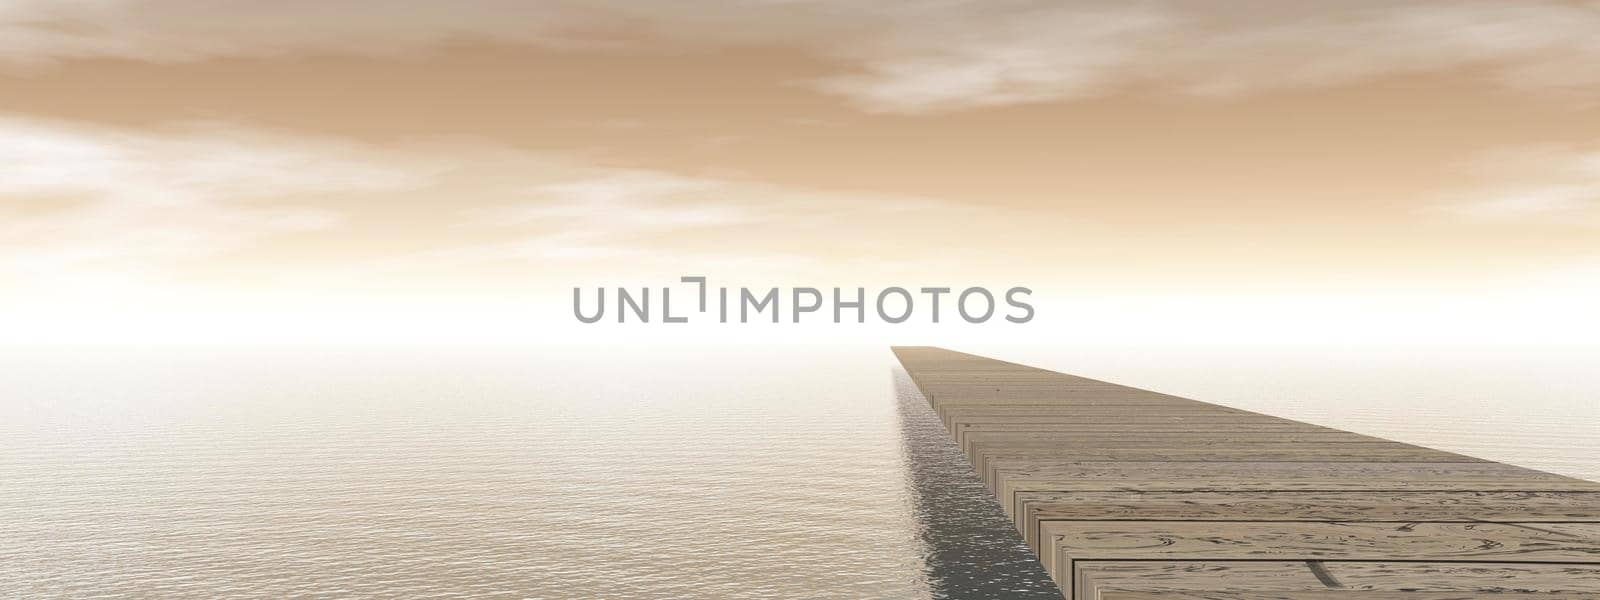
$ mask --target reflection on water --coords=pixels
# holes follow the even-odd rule
[[[6,357],[0,370],[0,597],[71,598],[102,596],[177,598],[247,597],[768,598],[929,598],[902,455],[886,348],[816,354],[751,350],[719,355],[542,352],[455,356],[320,353],[146,356],[75,354],[52,357]]]
[[[227,597],[838,598],[1053,598],[1049,584],[909,381],[888,377],[894,357],[882,346],[816,350],[743,348],[721,353],[569,349],[468,352],[73,352],[0,355],[0,597]],[[1496,362],[1494,370],[1335,369],[1323,360],[1303,381],[1279,382],[1259,374],[1277,363],[1252,357],[1253,373],[1223,366],[1192,374],[1174,369],[1204,361],[1089,353],[1043,355],[1037,364],[1335,425],[1370,414],[1372,432],[1517,460],[1546,461],[1578,474],[1597,474],[1593,367],[1531,371],[1541,377],[1502,377],[1514,363]],[[1318,388],[1316,381],[1334,381],[1373,389]]]
[[[982,483],[925,400],[902,369],[894,373],[902,440],[924,551],[929,584],[936,598],[1061,599],[1061,594],[1015,530],[1012,523]]]

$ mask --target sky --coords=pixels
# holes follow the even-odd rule
[[[1600,299],[1600,1],[1283,3],[1275,1],[1019,2],[669,1],[391,3],[370,1],[0,0],[0,325],[17,344],[390,340],[682,341],[688,334],[658,326],[579,326],[569,310],[573,286],[668,285],[687,274],[734,286],[1030,286],[1041,316],[1028,326],[690,327],[695,338],[905,341],[1081,339],[1139,343],[1247,343],[1549,345],[1597,343]]]

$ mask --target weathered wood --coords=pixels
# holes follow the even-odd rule
[[[894,348],[915,384],[1065,592],[1072,597],[1135,600],[1187,598],[1283,599],[1404,597],[1411,600],[1476,597],[1483,593],[1530,594],[1541,598],[1600,597],[1600,484],[1261,414],[935,348]]]
[[[1073,561],[1149,559],[1178,560],[1299,560],[1541,562],[1600,563],[1600,523],[1528,526],[1498,523],[1376,522],[1160,522],[1126,521],[1099,522],[1055,521],[1042,524],[1041,562],[1063,588],[1072,587]]]
[[[1600,595],[1600,565],[1590,564],[1543,565],[1538,564],[1452,563],[1357,563],[1329,562],[1322,565],[1331,578],[1345,589],[1358,590],[1412,590],[1422,592],[1439,592],[1463,589],[1491,593],[1583,593]]]
[[[1592,598],[1600,594],[1600,566],[1497,563],[1395,563],[1272,561],[1200,561],[1186,562],[1118,561],[1080,561],[1074,566],[1077,597],[1088,598],[1237,598],[1374,598],[1374,593],[1401,594],[1408,600],[1419,598],[1478,597],[1483,594],[1537,594],[1540,599],[1553,594]]]
[[[1317,447],[1323,444],[1349,444],[1353,443],[1376,444],[1395,448],[1404,447],[1415,451],[1416,447],[1403,445],[1376,438],[1341,432],[1259,432],[1147,431],[1131,436],[1127,432],[1019,431],[1015,430],[991,431],[962,429],[955,432],[958,445],[969,454],[979,447],[1002,448],[1070,447],[1075,446],[1099,447],[1180,446],[1223,446],[1240,447],[1253,444],[1290,444]]]
[[[953,416],[947,424],[949,429],[971,428],[975,431],[1027,431],[1104,432],[1108,434],[1125,431],[1195,431],[1286,433],[1301,432],[1312,433],[1343,432],[1339,430],[1300,423],[1263,419],[1252,422],[1245,422],[1238,419],[1224,419],[1197,421],[1156,416],[1137,419],[1098,420],[1051,414],[1037,414],[1020,417],[982,414],[961,414]]]
[[[1433,592],[1338,590],[1320,590],[1318,591],[1276,592],[1128,592],[1113,591],[1098,595],[1100,600],[1482,600],[1488,597],[1502,597],[1499,593],[1489,596],[1477,591]],[[1505,600],[1598,600],[1594,593],[1529,593],[1511,595]]]
[[[1406,463],[1402,462],[1293,462],[1210,461],[1134,462],[1051,460],[995,462],[1001,492],[1007,497],[1023,491],[1128,490],[1203,491],[1325,489],[1358,490],[1588,491],[1600,490],[1595,483],[1504,464],[1483,461]]]
[[[1016,498],[1017,513],[1014,517],[1028,544],[1037,551],[1042,524],[1054,521],[1103,521],[1126,520],[1153,521],[1359,521],[1510,522],[1529,523],[1600,522],[1600,492],[1342,491],[1278,491],[1262,492],[1162,492],[1116,491],[1025,493]]]
[[[1100,598],[1107,594],[1126,593],[1166,594],[1202,591],[1206,592],[1309,591],[1328,589],[1326,585],[1309,569],[1304,561],[1189,561],[1177,562],[1080,560],[1074,564],[1074,589],[1070,591],[1078,598]]]
[[[1259,444],[1207,448],[1174,446],[1150,448],[995,448],[975,447],[969,458],[991,489],[998,489],[1003,461],[1029,462],[1042,465],[1057,462],[1257,462],[1330,463],[1347,462],[1370,463],[1466,463],[1487,461],[1446,453],[1434,453],[1402,445],[1378,446],[1352,444],[1286,444],[1275,446]]]

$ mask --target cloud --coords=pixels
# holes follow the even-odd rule
[[[1472,167],[1481,183],[1476,191],[1456,194],[1450,201],[1433,206],[1429,210],[1479,222],[1513,222],[1600,226],[1600,151],[1544,147],[1498,152],[1474,162]]]
[[[1453,211],[1464,216],[1482,220],[1507,220],[1567,216],[1583,213],[1600,205],[1600,186],[1570,185],[1534,186],[1533,187],[1497,193],[1488,198],[1453,205]]]
[[[4,0],[0,2],[0,55],[16,62],[42,62],[79,58],[118,58],[157,61],[187,61],[219,56],[264,56],[308,52],[375,54],[402,52],[466,37],[506,41],[536,41],[549,44],[598,44],[600,40],[563,33],[588,21],[581,13],[546,3],[509,2],[500,0],[454,3],[414,3],[401,7],[373,0],[303,0],[220,2],[205,0],[86,0],[66,3],[49,0]]]
[[[964,6],[900,25],[882,42],[844,47],[843,52],[862,61],[861,72],[822,81],[823,90],[849,97],[871,111],[915,113],[1080,97],[1140,87],[1206,96],[1225,96],[1279,88],[1334,85],[1393,74],[1482,68],[1497,85],[1528,91],[1563,92],[1600,89],[1600,4],[1475,2],[1357,3],[1286,3],[1252,8],[1245,3],[1053,3],[1042,6],[973,11]]]
[[[725,187],[723,182],[644,171],[619,171],[602,172],[591,177],[534,186],[525,193],[535,199],[514,205],[474,211],[474,222],[494,226],[526,226],[542,223],[572,224],[598,226],[608,229],[665,230],[693,227],[727,226],[756,220],[760,217],[746,205],[705,201],[722,193]]]
[[[820,89],[853,99],[870,110],[891,112],[920,112],[971,106],[999,105],[1064,98],[1097,93],[1120,78],[1118,69],[1131,63],[1179,26],[1175,16],[1147,5],[1130,5],[1089,9],[1058,8],[983,15],[970,19],[955,15],[935,17],[898,29],[885,38],[841,50],[862,62],[861,72],[820,81]]]
[[[8,213],[0,224],[0,269],[54,279],[71,279],[86,275],[133,277],[242,247],[267,236],[331,228],[339,221],[340,213],[319,207],[277,204],[275,200],[302,195],[386,190],[416,184],[418,171],[347,158],[354,150],[341,144],[274,137],[219,127],[193,127],[168,134],[140,133],[13,119],[0,121],[0,214]]]
[[[974,219],[993,215],[993,210],[936,200],[846,192],[820,192],[736,179],[689,176],[652,171],[573,166],[545,175],[554,181],[498,192],[495,205],[464,209],[454,227],[483,234],[486,240],[383,259],[377,269],[387,272],[443,270],[493,263],[524,263],[547,268],[565,264],[606,264],[612,273],[620,269],[670,270],[692,265],[698,269],[720,268],[745,273],[768,271],[788,272],[827,264],[823,256],[853,248],[888,244],[875,233],[888,226],[925,228],[975,226]]]
[[[1555,0],[1386,2],[1367,0],[1320,3],[1173,0],[1048,2],[1031,0],[843,2],[838,0],[641,2],[636,0],[601,0],[580,5],[489,0],[404,6],[370,0],[212,2],[199,0],[105,0],[67,3],[30,0],[0,2],[0,61],[43,63],[65,59],[107,57],[160,61],[196,60],[216,56],[265,56],[293,53],[399,54],[464,39],[503,43],[607,48],[631,44],[785,45],[841,61],[840,72],[810,83],[870,111],[916,113],[1076,98],[1139,88],[1217,97],[1290,87],[1334,85],[1393,74],[1477,69],[1498,86],[1593,99],[1600,80],[1600,2]]]
[[[230,289],[246,284],[226,274],[241,266],[258,271],[250,284],[271,287],[274,273],[285,276],[283,286],[435,286],[442,281],[502,281],[516,273],[553,279],[586,272],[629,273],[723,268],[747,274],[849,264],[890,264],[922,251],[881,235],[890,226],[955,234],[997,224],[992,210],[930,199],[792,188],[725,176],[711,177],[578,164],[557,156],[471,142],[416,142],[379,148],[324,139],[292,137],[215,124],[132,130],[0,117],[0,236],[0,284],[11,297],[135,292],[171,295],[219,283]]]

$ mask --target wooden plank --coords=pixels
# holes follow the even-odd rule
[[[1211,464],[1233,462],[1261,462],[1324,463],[1347,462],[1370,463],[1463,463],[1488,461],[1442,452],[1434,452],[1403,445],[1331,444],[1273,444],[1255,444],[1205,448],[1174,446],[1161,447],[1103,448],[1092,447],[990,448],[976,446],[968,456],[978,473],[992,489],[999,489],[1002,466],[1015,463],[1046,465],[1056,463],[1094,462],[1198,462]]]
[[[991,431],[962,429],[954,435],[959,446],[969,454],[980,445],[991,447],[1063,447],[1082,446],[1097,447],[1170,446],[1174,445],[1204,447],[1233,446],[1258,443],[1297,444],[1313,447],[1320,444],[1337,443],[1361,443],[1411,447],[1380,439],[1341,431],[1315,432],[1288,432],[1146,431],[1134,436],[1123,432],[1088,432],[1036,430],[1028,431]]]
[[[1592,564],[1541,565],[1535,564],[1457,563],[1356,563],[1330,562],[1322,565],[1332,579],[1345,589],[1358,590],[1408,590],[1426,592],[1466,589],[1487,593],[1583,593],[1600,595],[1600,565]]]
[[[1077,435],[1085,438],[1096,437],[1142,437],[1146,434],[1179,433],[1221,435],[1236,434],[1249,437],[1283,436],[1286,440],[1297,439],[1292,436],[1310,436],[1304,439],[1315,441],[1319,436],[1342,437],[1360,435],[1322,428],[1277,426],[1272,424],[1253,426],[1224,421],[1210,422],[1172,422],[1114,423],[1080,421],[1073,423],[1038,423],[1025,425],[992,423],[962,423],[950,430],[952,436],[961,442],[974,433],[1003,433]]]
[[[1485,598],[1506,596],[1508,600],[1598,600],[1594,593],[1533,593],[1505,595],[1501,594],[1486,595],[1475,591],[1438,592],[1334,590],[1283,592],[1127,592],[1113,591],[1100,594],[1100,600],[1481,600]]]
[[[1145,600],[1157,598],[1387,598],[1401,592],[1410,600],[1476,597],[1484,593],[1594,598],[1600,551],[1600,484],[1276,417],[940,349],[894,348],[910,377],[993,493],[1069,596]]]
[[[1275,493],[1300,492],[1359,492],[1374,493],[1438,491],[1443,492],[1470,491],[1488,493],[1500,492],[1529,493],[1592,492],[1595,486],[1586,482],[1561,478],[1539,479],[1506,479],[1490,473],[1487,477],[1474,477],[1466,473],[1450,479],[1410,479],[1364,480],[1333,477],[1322,479],[1308,477],[1294,480],[1275,480],[1267,478],[1214,478],[1123,480],[1091,479],[1069,480],[1034,479],[1006,479],[997,498],[1006,512],[1015,518],[1020,514],[1019,505],[1026,494],[1109,491],[1140,492],[1252,492]],[[1349,463],[1363,465],[1370,463]]]
[[[965,414],[953,416],[950,431],[954,432],[962,428],[971,428],[976,431],[997,431],[1041,429],[1048,431],[1114,432],[1122,431],[1208,431],[1271,432],[1340,432],[1341,430],[1276,419],[1259,419],[1254,422],[1247,422],[1239,419],[1189,420],[1156,415],[1136,418],[1093,419],[1067,414],[1040,414],[1017,416],[986,414]]]
[[[1266,428],[1299,430],[1328,429],[1308,427],[1304,424],[1264,416],[1213,414],[1197,415],[1169,414],[1129,410],[1118,413],[1096,414],[1080,411],[1067,418],[1060,414],[1035,411],[1018,415],[1002,415],[995,413],[986,413],[991,418],[1023,419],[1032,418],[1043,424],[1068,418],[1067,423],[1087,428],[1095,426],[1104,427],[1111,431],[1118,427],[1131,430],[1135,426],[1159,427],[1169,425],[1207,427],[1231,427],[1243,430]],[[954,431],[956,422],[970,422],[976,416],[963,413],[945,417],[946,430]]]
[[[1600,484],[1506,464],[1483,461],[1462,462],[1380,463],[1359,462],[1285,461],[1258,462],[1250,461],[1187,461],[1163,462],[1079,461],[1069,460],[997,461],[995,465],[1007,496],[1022,491],[1130,490],[1208,491],[1298,489],[1365,489],[1420,490],[1453,489],[1497,491],[1516,491],[1525,486],[1529,491],[1600,491]]]
[[[1281,592],[1326,590],[1326,586],[1303,561],[1176,561],[1168,562],[1079,560],[1074,565],[1074,595],[1079,598],[1093,599],[1120,593],[1171,594],[1177,592],[1251,592],[1269,590]]]
[[[1600,523],[1554,524],[1392,522],[1227,522],[1057,521],[1042,524],[1041,561],[1064,588],[1070,586],[1073,560],[1281,560],[1418,561],[1539,562],[1600,563]]]
[[[1083,598],[1134,597],[1188,597],[1199,592],[1199,597],[1300,598],[1348,598],[1371,597],[1374,592],[1401,593],[1408,600],[1420,597],[1412,594],[1446,594],[1442,597],[1474,597],[1478,594],[1560,594],[1592,597],[1600,594],[1600,565],[1523,564],[1509,563],[1423,563],[1323,562],[1314,567],[1305,561],[1212,562],[1080,561],[1075,564],[1076,593]]]
[[[1029,546],[1037,551],[1039,535],[1043,522],[1064,521],[1344,521],[1522,522],[1527,523],[1600,522],[1600,492],[1357,491],[1181,492],[1091,491],[1018,494],[1015,520]]]

